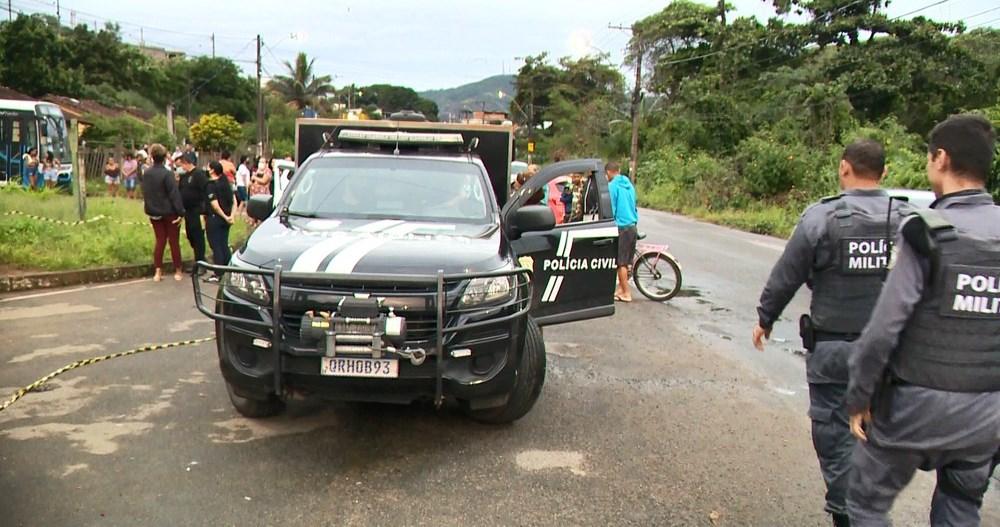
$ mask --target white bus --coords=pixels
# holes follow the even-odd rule
[[[13,184],[28,185],[28,178],[24,170],[22,156],[32,148],[36,148],[41,159],[45,158],[48,152],[52,152],[55,160],[60,166],[58,173],[58,185],[62,186],[70,183],[72,175],[72,168],[68,138],[67,124],[59,106],[47,102],[4,99],[0,99],[0,185]],[[45,186],[39,174],[37,186]]]

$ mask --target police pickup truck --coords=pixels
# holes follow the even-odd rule
[[[512,128],[403,121],[353,121],[302,119],[297,124],[297,170],[277,203],[269,196],[251,196],[246,211],[260,223],[226,267],[199,262],[199,268],[223,276],[217,286],[200,279],[193,280],[198,310],[215,320],[219,364],[233,405],[245,417],[263,417],[279,413],[287,399],[304,396],[335,400],[409,403],[417,400],[456,401],[472,419],[492,423],[512,422],[529,412],[541,392],[547,364],[541,326],[612,315],[617,238],[602,161],[595,159],[565,161],[548,166],[511,196],[508,184],[512,149]],[[590,177],[599,193],[599,210],[582,222],[556,225],[551,209],[536,202],[548,181],[576,173]]]

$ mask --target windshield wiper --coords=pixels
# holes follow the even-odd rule
[[[320,216],[315,213],[311,212],[295,211],[289,211],[287,207],[282,210],[282,214],[287,217],[316,218],[320,218]]]

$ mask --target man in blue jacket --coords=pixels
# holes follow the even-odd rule
[[[625,176],[620,174],[620,166],[617,162],[611,161],[606,164],[606,174],[609,181],[609,188],[612,210],[619,233],[617,261],[618,284],[615,294],[615,299],[624,302],[631,302],[632,298],[628,282],[628,270],[631,264],[637,241],[637,232],[636,227],[638,218],[635,188],[630,180]]]

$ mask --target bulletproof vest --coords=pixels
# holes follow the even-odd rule
[[[983,238],[955,228],[936,210],[923,210],[904,224],[903,232],[910,244],[931,261],[929,282],[902,334],[890,363],[892,374],[909,383],[941,390],[961,392],[981,392],[1000,391],[1000,238]]]
[[[826,235],[820,242],[817,253],[827,255],[826,261],[816,263],[809,281],[812,291],[811,316],[814,330],[831,333],[859,334],[867,322],[878,297],[889,261],[891,241],[901,218],[898,208],[889,213],[890,201],[886,196],[885,208],[876,213],[867,212],[853,205],[842,196],[825,198],[823,202],[836,201],[836,205],[828,217]]]

